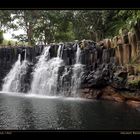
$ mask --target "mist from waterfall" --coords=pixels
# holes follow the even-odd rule
[[[4,82],[2,87],[2,91],[7,92],[20,92],[23,85],[21,84],[25,84],[22,81],[22,80],[26,74],[27,73],[28,63],[29,63],[26,59],[26,49],[25,52],[24,59],[21,63],[21,54],[18,55],[18,59],[15,63],[10,71],[3,80]]]
[[[42,95],[56,95],[57,91],[58,79],[58,74],[59,68],[62,64],[63,66],[63,61],[60,57],[59,59],[61,49],[61,45],[60,44],[57,53],[57,57],[50,59],[49,58],[50,55],[49,52],[50,47],[45,47],[45,48],[37,64],[36,65],[35,69],[33,73],[33,80],[31,85],[31,89],[30,93]]]

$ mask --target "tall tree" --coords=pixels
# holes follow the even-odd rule
[[[10,29],[15,27],[13,23],[12,22],[11,14],[12,10],[0,10],[0,45],[2,43],[4,39],[3,34],[5,32],[9,29]]]
[[[18,29],[22,29],[26,32],[27,38],[26,42],[27,41],[29,45],[33,45],[35,44],[33,36],[33,30],[35,26],[37,23],[38,17],[39,19],[39,14],[37,10],[17,10],[19,11],[15,11],[13,18],[15,21],[16,19],[16,23],[15,23],[18,27]],[[24,35],[22,36],[20,37],[22,37],[26,38],[25,37]],[[17,37],[16,35],[15,37]]]

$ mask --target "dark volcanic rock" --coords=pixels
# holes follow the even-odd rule
[[[109,84],[112,80],[114,70],[113,69],[115,62],[114,58],[115,56],[115,49],[113,48],[106,48],[102,46],[96,46],[98,45],[94,42],[90,40],[83,40],[83,41],[75,43],[76,42],[65,43],[61,44],[62,46],[61,50],[62,54],[62,58],[64,61],[65,66],[69,67],[68,70],[70,74],[63,79],[67,84],[69,88],[71,73],[72,73],[71,68],[75,63],[76,61],[76,53],[78,46],[78,44],[81,49],[80,60],[82,62],[80,63],[84,65],[84,73],[81,78],[82,79],[81,83],[81,87],[96,88],[101,88]],[[21,53],[21,61],[25,59],[25,51],[26,53],[26,59],[33,64],[28,67],[30,67],[28,71],[27,76],[24,80],[23,78],[24,83],[26,83],[22,90],[22,91],[26,91],[29,89],[30,81],[33,78],[30,75],[34,67],[45,46],[41,45],[37,46],[31,47],[20,46],[18,47],[10,47],[0,48],[0,87],[2,83],[2,80],[10,70],[13,64],[17,61],[19,53],[20,55]],[[57,52],[60,44],[54,44],[50,44],[50,51],[49,49],[50,54],[50,58],[56,57],[57,56]],[[62,66],[59,70],[59,79],[62,74],[63,74],[65,68]],[[26,78],[28,79],[30,80],[26,80]]]
[[[109,64],[104,64],[100,65],[97,69],[97,70],[90,71],[89,75],[88,72],[86,77],[85,75],[83,79],[85,80],[82,80],[83,83],[87,83],[87,87],[90,88],[96,88],[94,89],[99,88],[104,88],[102,87],[109,85],[107,84],[111,83],[113,76],[113,68],[112,70]]]
[[[122,90],[126,90],[127,77],[128,73],[125,71],[121,71],[114,73],[113,82],[112,84],[114,88]]]

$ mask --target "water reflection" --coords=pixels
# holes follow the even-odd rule
[[[18,123],[17,125],[19,129],[34,129],[36,128],[35,123],[36,117],[34,115],[34,109],[32,104],[33,103],[29,101],[31,100],[25,99],[24,98],[18,102],[18,104],[17,111],[19,115],[18,118]]]
[[[140,112],[128,107],[127,105],[121,103],[117,103],[105,101],[94,101],[90,102],[79,100],[69,100],[58,98],[41,99],[37,98],[27,98],[20,96],[11,96],[0,94],[0,129],[11,129],[30,130],[28,129],[35,130],[51,130],[49,129],[57,130],[61,130],[65,129],[70,130],[134,130],[139,130],[140,128],[139,117],[140,119]]]
[[[81,106],[80,106],[76,103],[74,101],[72,102],[69,101],[65,102],[67,101],[62,101],[60,104],[56,105],[57,116],[56,116],[58,124],[57,130],[58,129],[70,129],[68,130],[74,129],[72,130],[77,129],[82,129],[82,121],[80,116],[81,116],[80,112]]]
[[[18,119],[17,120],[18,116],[17,109],[14,105],[15,103],[14,101],[12,106],[11,103],[8,99],[9,98],[0,98],[0,128],[2,129],[6,128],[4,129],[13,129],[17,127]]]

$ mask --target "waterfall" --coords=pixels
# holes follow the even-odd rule
[[[25,84],[22,81],[24,77],[27,72],[28,65],[28,61],[26,59],[26,50],[25,52],[24,61],[21,62],[21,54],[18,55],[18,59],[15,63],[10,71],[3,80],[4,82],[3,86],[2,87],[2,91],[7,92],[20,92],[23,85],[21,84]]]
[[[81,49],[80,49],[79,45],[77,45],[76,58],[76,64],[80,64],[81,63],[80,60]]]
[[[27,58],[27,53],[25,48],[25,51],[24,60],[28,59]]]
[[[72,66],[65,66],[64,61],[60,58],[62,58],[63,50],[64,45],[60,44],[58,48],[57,53],[57,57],[53,58],[50,59],[50,46],[46,46],[43,51],[34,67],[34,71],[32,73],[32,78],[31,87],[29,93],[33,94],[46,95],[57,95],[70,96],[74,97],[79,96],[79,90],[78,92],[81,82],[81,78],[83,70],[83,66],[80,61],[81,50],[79,46],[80,45],[77,45],[77,49],[75,57],[75,64]],[[27,75],[27,70],[29,63],[26,59],[26,49],[24,59],[21,63],[21,56],[19,53],[18,59],[10,71],[4,79],[4,83],[2,89],[2,91],[7,92],[21,92],[25,85],[26,85],[25,78]]]
[[[33,74],[33,80],[32,82],[31,89],[30,93],[44,95],[55,95],[57,94],[57,90],[58,74],[59,68],[62,64],[63,66],[63,60],[59,58],[60,54],[61,46],[59,46],[57,53],[57,57],[49,60],[49,51],[50,47],[46,47],[43,52],[37,64]]]
[[[80,58],[81,50],[79,46],[80,45],[77,45],[76,58],[76,63],[74,65],[72,70],[73,72],[71,79],[71,95],[75,97],[79,96],[79,91],[78,91],[80,87],[81,81],[81,77],[83,73],[83,65],[81,63]]]
[[[60,78],[60,91],[59,89],[60,95],[65,96],[70,96],[71,90],[70,86],[71,88],[71,81],[70,83],[71,79],[71,74],[72,70],[71,67],[69,67],[65,66],[65,68],[63,74]]]
[[[78,91],[80,87],[81,81],[81,77],[83,73],[83,65],[82,65],[80,60],[81,50],[78,44],[77,43],[77,48],[75,60],[75,64],[72,66],[67,68],[65,65],[65,69],[63,73],[63,74],[60,79],[60,85],[61,91],[60,89],[61,95],[66,96],[78,97],[79,95],[79,91]]]
[[[61,50],[62,46],[60,45],[59,45],[57,53],[57,57],[59,58],[60,57],[61,59]]]

